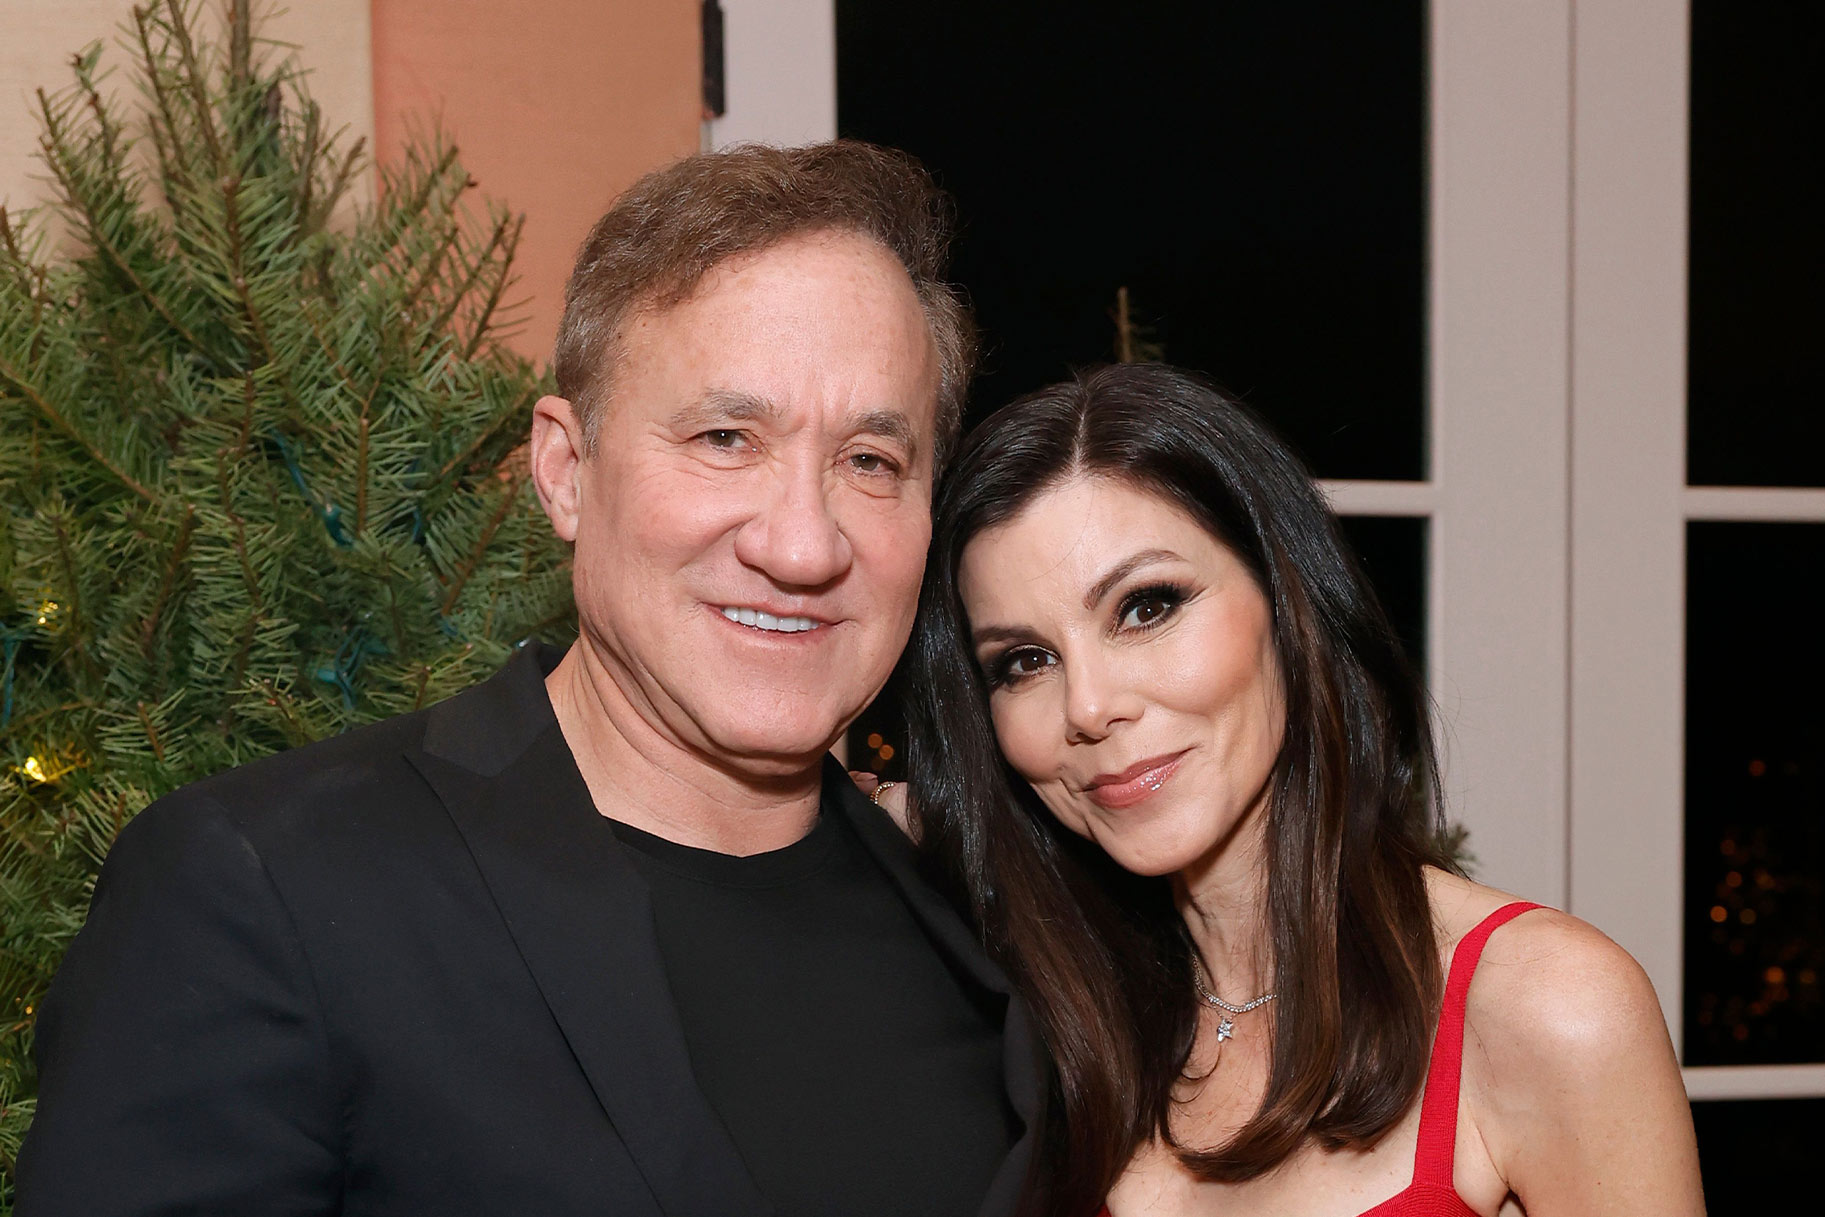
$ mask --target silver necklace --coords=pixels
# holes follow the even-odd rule
[[[1209,987],[1200,960],[1193,955],[1194,985],[1198,995],[1203,1003],[1228,1015],[1239,1015],[1247,1013],[1275,999],[1277,993],[1269,992],[1239,1005],[1226,1002]],[[1217,1030],[1217,1036],[1219,1044],[1233,1037],[1234,1021],[1228,1016],[1220,1018]]]

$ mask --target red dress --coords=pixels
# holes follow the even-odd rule
[[[1435,1037],[1422,1104],[1413,1176],[1407,1188],[1363,1213],[1360,1217],[1478,1217],[1456,1191],[1454,1181],[1454,1154],[1459,1102],[1465,1010],[1471,980],[1483,949],[1492,932],[1519,914],[1542,906],[1526,902],[1513,902],[1493,912],[1468,933],[1456,947],[1449,970],[1438,1029]],[[1098,1217],[1111,1217],[1106,1206]]]

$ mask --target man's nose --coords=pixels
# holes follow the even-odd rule
[[[803,468],[777,470],[765,501],[736,535],[736,555],[740,561],[781,585],[816,588],[845,574],[854,558],[852,548],[835,515],[830,490],[819,469]]]
[[[1067,738],[1073,742],[1094,743],[1108,737],[1119,723],[1140,717],[1141,697],[1122,677],[1120,659],[1098,654],[1093,657],[1077,656],[1064,661],[1065,713]]]

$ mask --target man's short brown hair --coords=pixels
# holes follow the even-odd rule
[[[944,279],[953,227],[951,202],[917,161],[905,153],[856,141],[842,140],[795,148],[748,145],[690,157],[638,180],[596,224],[581,247],[567,290],[553,358],[557,389],[576,409],[592,452],[621,327],[636,310],[669,308],[689,297],[709,270],[735,255],[763,250],[791,237],[819,231],[855,232],[878,242],[904,265],[922,304],[940,361],[934,469],[941,469],[957,438],[965,393],[975,362],[975,329],[959,293]]]

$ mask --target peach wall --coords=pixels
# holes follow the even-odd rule
[[[524,322],[512,344],[541,363],[547,361],[562,306],[562,289],[579,242],[614,197],[643,173],[697,150],[701,137],[701,61],[699,5],[692,0],[372,0],[373,89],[377,154],[385,161],[396,157],[410,134],[438,121],[454,140],[481,193],[527,215],[518,261]]]

